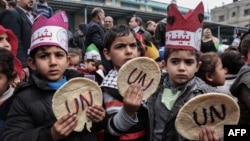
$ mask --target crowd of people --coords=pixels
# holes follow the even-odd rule
[[[185,22],[181,21],[180,14],[176,4],[170,4],[167,10],[168,20],[157,22],[149,20],[145,23],[141,18],[135,15],[131,17],[127,24],[115,25],[113,17],[105,15],[105,11],[100,7],[92,8],[91,19],[87,24],[79,24],[79,28],[73,36],[69,36],[68,19],[66,11],[55,11],[47,4],[46,0],[20,0],[12,3],[2,0],[5,9],[0,12],[0,141],[21,141],[25,140],[38,141],[51,140],[78,141],[82,140],[99,141],[180,141],[187,140],[177,132],[174,125],[179,110],[187,101],[198,95],[211,92],[215,92],[228,95],[238,103],[241,113],[239,124],[249,124],[250,106],[248,99],[250,95],[249,83],[250,63],[250,31],[245,33],[239,33],[230,46],[221,52],[218,51],[219,39],[213,36],[212,31],[209,27],[203,27],[203,19],[199,16],[205,13],[202,1],[190,14]],[[102,91],[104,105],[92,105],[88,107],[87,115],[93,122],[92,133],[85,129],[80,132],[73,131],[77,124],[78,118],[75,113],[69,113],[59,119],[54,116],[52,109],[52,96],[63,84],[76,77],[85,77],[97,82]],[[144,56],[151,58],[158,64],[162,74],[160,83],[156,91],[147,99],[143,101],[143,87],[139,84],[134,83],[129,86],[124,96],[120,96],[117,84],[117,78],[119,70],[128,60]],[[223,140],[223,137],[219,137],[213,128],[209,126],[201,127],[197,141],[216,141]]]

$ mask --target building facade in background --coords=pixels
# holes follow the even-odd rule
[[[213,9],[211,9],[211,21],[216,22],[222,23],[224,24],[228,24],[245,27],[250,27],[250,0],[232,0],[232,3],[230,4],[224,5],[220,7],[217,7]]]

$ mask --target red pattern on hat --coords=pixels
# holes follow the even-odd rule
[[[167,18],[166,30],[167,28],[166,35],[166,48],[178,49],[195,50],[200,50],[201,34],[202,29],[203,25],[204,7],[202,2],[200,2],[198,6],[193,10],[190,10],[187,14],[183,16],[181,12],[178,9],[177,5],[175,4],[171,4],[167,13]]]

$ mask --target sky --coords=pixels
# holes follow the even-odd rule
[[[220,7],[224,4],[222,3],[226,4],[224,5],[229,4],[233,2],[233,0],[176,0],[177,4],[177,5],[188,8],[193,9],[199,4],[199,2],[203,1],[204,6],[205,10],[205,12],[208,12],[208,9],[212,9],[216,7],[216,6],[219,7]],[[156,1],[169,3],[173,0],[153,0]]]

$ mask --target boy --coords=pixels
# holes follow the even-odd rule
[[[174,3],[169,6],[166,39],[166,46],[167,48],[165,54],[165,67],[167,74],[162,76],[162,81],[160,85],[158,90],[147,100],[148,111],[149,115],[150,136],[149,141],[184,141],[185,139],[176,131],[175,126],[175,120],[178,113],[181,107],[190,99],[195,96],[199,94],[210,92],[214,92],[219,91],[217,89],[209,86],[202,80],[194,76],[195,72],[199,69],[200,64],[199,59],[199,53],[200,45],[201,33],[203,22],[202,16],[204,12],[203,4],[201,2],[197,8],[183,17]],[[203,128],[199,134],[199,140],[209,140],[213,141],[218,140],[218,137],[210,127],[205,127],[207,128]]]
[[[245,65],[243,65],[238,73],[236,78],[233,84],[231,85],[230,90],[232,94],[238,98],[238,102],[240,107],[240,117],[239,124],[250,125],[250,100],[249,102],[250,95],[250,91],[249,87],[250,85],[249,81],[250,67],[249,68],[250,62],[250,40],[250,36],[249,32],[247,36],[246,34],[243,38],[243,39],[240,44],[240,52],[241,50],[242,57],[245,63]]]
[[[65,70],[68,66],[68,51],[67,38],[68,20],[65,12],[61,11],[48,19],[42,15],[34,22],[32,29],[31,46],[29,52],[28,64],[34,71],[29,82],[21,84],[16,90],[17,95],[12,104],[4,128],[3,141],[21,141],[28,140],[32,141],[39,140],[43,141],[48,140],[57,140],[76,141],[85,140],[98,141],[95,132],[88,132],[86,129],[81,132],[73,132],[73,130],[76,126],[78,121],[75,113],[69,113],[57,120],[54,115],[52,109],[52,97],[56,90],[70,79],[76,77],[83,77],[83,74],[73,70]],[[87,112],[87,116],[94,121],[101,121],[105,115],[105,110],[100,106],[92,105]]]
[[[78,68],[78,70],[84,73],[85,77],[89,78],[97,82],[99,83],[97,84],[101,84],[102,80],[104,77],[104,73],[101,68],[100,70],[98,67],[100,64],[101,66],[101,56],[97,47],[92,43],[87,47],[86,52],[84,58],[84,64],[80,67],[82,68]]]
[[[79,48],[75,48],[69,47],[68,55],[69,57],[69,64],[68,69],[72,69],[77,70],[79,68],[82,58],[81,49]]]
[[[7,116],[9,109],[9,108],[14,97],[13,92],[14,92],[14,88],[9,84],[16,78],[17,74],[15,73],[14,66],[14,58],[12,54],[7,50],[4,48],[0,48],[0,141],[2,136],[4,123],[7,117]]]
[[[128,61],[139,56],[138,44],[139,40],[136,40],[134,31],[125,25],[120,25],[114,27],[107,32],[104,39],[104,54],[107,60],[112,61],[113,69],[109,71],[102,82],[101,87],[103,92],[105,108],[109,119],[108,122],[104,140],[111,141],[146,141],[146,130],[145,128],[147,123],[147,110],[141,105],[142,99],[142,87],[138,84],[132,84],[128,89],[124,97],[119,94],[117,84],[117,77],[119,69]]]

